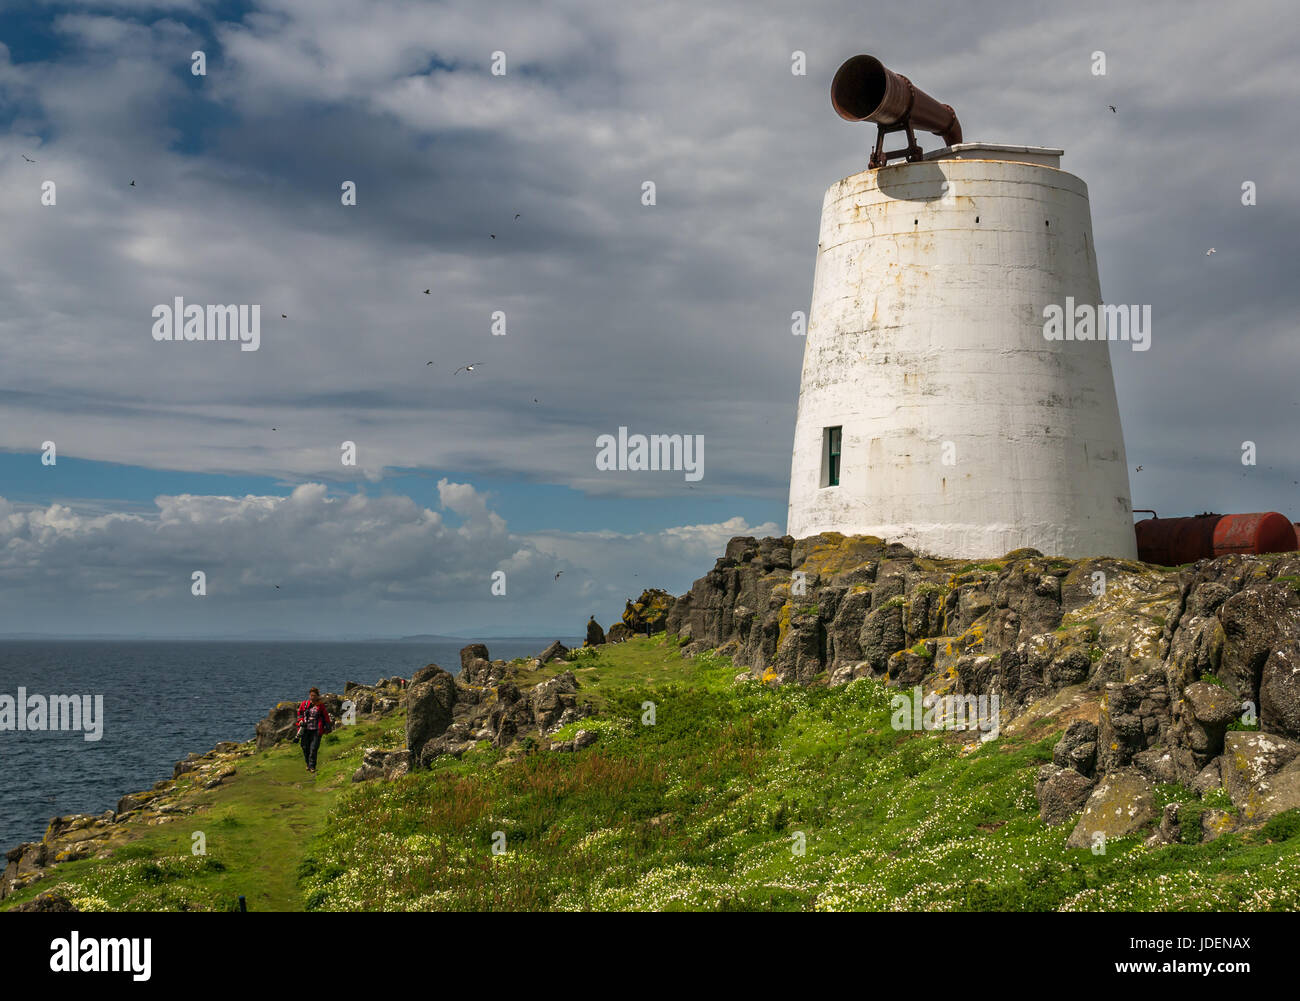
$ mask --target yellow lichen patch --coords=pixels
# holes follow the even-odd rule
[[[789,628],[791,614],[793,607],[793,603],[787,600],[782,607],[779,620],[779,628],[777,646],[778,651],[782,646]]]
[[[831,575],[850,570],[879,558],[881,549],[886,545],[881,539],[870,536],[857,536],[847,537],[838,533],[828,532],[822,534],[823,541],[814,545],[800,568],[808,573]]]

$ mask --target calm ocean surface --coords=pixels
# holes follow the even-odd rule
[[[341,693],[346,681],[371,684],[381,677],[410,676],[423,665],[434,662],[454,673],[459,672],[459,649],[470,641],[414,643],[384,642],[338,643],[285,642],[81,641],[0,641],[0,693],[16,698],[21,685],[29,695],[104,695],[103,738],[85,742],[82,732],[33,732],[0,730],[0,852],[41,837],[51,816],[111,810],[121,796],[171,777],[173,763],[192,751],[205,752],[221,740],[251,740],[257,723],[278,700],[303,698],[310,686]],[[486,640],[492,658],[510,658],[538,654],[555,638]],[[559,637],[567,645],[581,644],[575,637]]]

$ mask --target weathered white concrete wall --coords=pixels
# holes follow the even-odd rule
[[[940,556],[995,557],[1024,545],[1065,557],[1136,556],[1127,467],[1106,341],[1046,341],[1043,308],[1073,295],[1076,303],[1101,304],[1086,186],[1079,178],[1048,166],[993,160],[954,159],[898,165],[856,174],[830,187],[825,198],[794,442],[788,532],[797,538],[825,531],[876,535]],[[840,486],[821,487],[824,427],[843,426]]]

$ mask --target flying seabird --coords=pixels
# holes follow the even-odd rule
[[[31,158],[27,157],[25,154],[21,154],[22,158],[29,163],[33,163],[38,162]]]
[[[461,371],[473,372],[477,366],[481,366],[482,362],[476,362],[458,368],[454,374],[458,374]]]
[[[1113,105],[1108,105],[1109,109],[1113,113],[1117,113],[1117,108]]]

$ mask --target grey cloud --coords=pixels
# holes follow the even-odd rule
[[[0,63],[0,85],[26,108],[20,133],[4,140],[0,183],[13,194],[6,230],[17,252],[0,261],[0,370],[16,393],[0,398],[0,449],[32,451],[33,433],[69,442],[63,454],[168,468],[334,478],[339,440],[358,440],[365,466],[452,468],[570,485],[595,493],[680,495],[679,480],[596,475],[593,438],[614,429],[705,434],[708,490],[783,499],[802,351],[788,317],[809,302],[821,196],[828,183],[864,167],[872,129],[843,123],[830,112],[826,85],[840,59],[870,50],[959,111],[970,139],[1065,146],[1064,166],[1088,182],[1105,297],[1156,306],[1153,350],[1113,354],[1137,503],[1167,511],[1280,509],[1297,516],[1293,341],[1300,201],[1287,176],[1294,139],[1275,114],[1298,98],[1292,63],[1300,28],[1272,3],[1104,3],[1050,12],[1028,2],[997,6],[915,4],[869,9],[850,2],[503,5],[372,3],[360,20],[352,3],[279,0],[214,33],[219,45],[200,90],[213,112],[198,158],[174,152],[180,129],[165,113],[188,95],[178,79],[193,35],[165,17],[148,27],[64,18],[88,47],[54,65]],[[148,337],[148,308],[181,293],[190,301],[264,303],[263,350],[248,356],[209,345],[156,346]],[[1261,467],[1244,471],[1233,455],[1246,437],[1261,443]],[[60,180],[59,208],[37,205],[37,177]],[[25,170],[17,148],[43,135],[40,170]],[[500,80],[485,71],[492,50],[506,50],[512,75]],[[341,180],[359,181],[358,208],[338,206]],[[491,338],[487,315],[505,308],[511,334]],[[1258,182],[1260,206],[1240,206],[1239,183]],[[790,51],[808,52],[809,76],[790,76]],[[657,181],[659,205],[639,205],[641,181]],[[1089,55],[1107,52],[1108,76],[1091,76]],[[485,361],[473,378],[449,376],[458,364]]]

